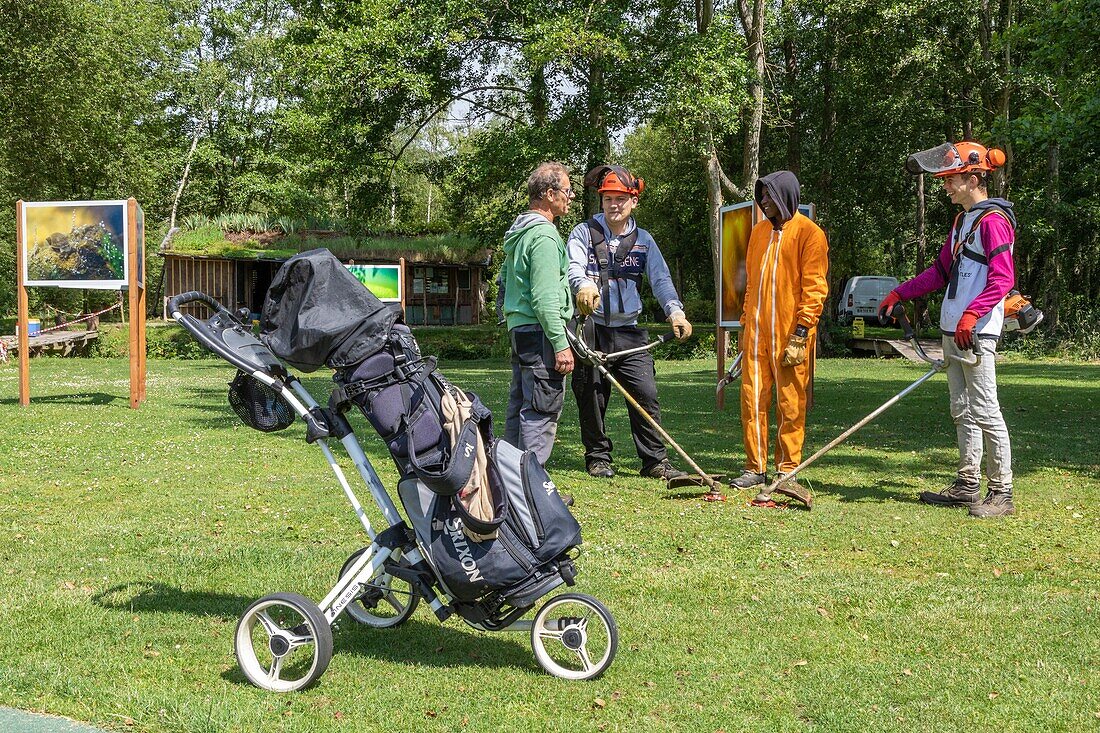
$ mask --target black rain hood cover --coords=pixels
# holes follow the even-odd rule
[[[335,370],[358,364],[381,349],[399,315],[397,310],[383,303],[350,273],[344,265],[327,249],[315,249],[295,256],[284,263],[273,279],[263,306],[260,338],[276,355],[300,371],[311,372],[325,365]]]
[[[797,213],[800,200],[800,184],[794,173],[785,170],[781,170],[758,179],[755,186],[755,201],[759,206],[764,188],[766,187],[772,200],[776,203],[779,209],[779,216],[775,219],[770,219],[775,229],[780,229]]]

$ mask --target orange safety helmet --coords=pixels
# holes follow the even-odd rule
[[[997,148],[987,148],[978,143],[969,140],[957,143],[945,143],[937,147],[910,155],[905,164],[906,171],[916,175],[926,172],[940,178],[963,173],[991,172],[1004,165],[1006,161],[1005,153]]]
[[[644,189],[645,184],[643,179],[633,177],[628,170],[621,166],[613,165],[602,165],[594,168],[587,173],[584,178],[584,186],[589,187],[598,186],[597,193],[624,193],[635,197],[640,196]]]

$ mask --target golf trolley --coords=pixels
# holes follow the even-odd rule
[[[371,542],[351,555],[340,570],[337,583],[318,604],[298,593],[273,593],[254,602],[243,612],[235,632],[235,654],[242,673],[257,687],[277,692],[296,691],[311,685],[325,672],[333,652],[332,626],[342,612],[359,624],[378,629],[394,628],[407,620],[423,599],[441,622],[456,614],[474,628],[483,631],[516,631],[528,633],[538,665],[554,676],[574,680],[595,679],[613,662],[618,642],[617,626],[609,610],[595,598],[579,593],[563,593],[548,600],[530,620],[522,620],[541,598],[564,583],[572,586],[576,571],[571,558],[562,554],[549,561],[534,562],[515,545],[515,536],[530,529],[519,525],[535,514],[527,506],[515,508],[496,539],[478,543],[462,536],[462,526],[439,521],[442,498],[414,476],[404,476],[397,491],[410,521],[406,522],[380,480],[343,413],[322,407],[265,343],[252,334],[245,313],[233,313],[205,293],[189,292],[170,298],[168,312],[203,346],[239,370],[230,390],[230,404],[247,425],[265,431],[283,429],[299,418],[306,423],[306,440],[319,446]],[[477,574],[477,560],[505,551],[510,558],[527,558],[523,579],[478,594],[452,592],[439,569],[443,560]],[[331,437],[340,441],[381,512],[383,527],[374,528],[328,444]],[[460,557],[443,558],[436,531],[440,529],[459,549]],[[205,321],[182,311],[187,304],[203,304],[214,313]],[[491,452],[521,455],[519,451],[503,441],[494,441]],[[552,481],[538,500],[561,502]],[[515,491],[530,490],[525,481]]]

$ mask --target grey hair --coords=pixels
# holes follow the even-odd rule
[[[527,188],[528,196],[531,201],[537,201],[543,199],[548,191],[557,188],[560,184],[560,179],[562,175],[568,176],[568,171],[565,166],[557,162],[544,162],[535,168],[527,180]]]

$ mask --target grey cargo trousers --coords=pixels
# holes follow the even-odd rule
[[[997,342],[993,339],[978,338],[981,360],[978,366],[970,367],[948,357],[953,354],[966,359],[973,359],[973,352],[960,350],[951,336],[943,336],[942,341],[947,367],[951,415],[956,425],[960,459],[958,469],[958,479],[974,487],[980,484],[983,456],[989,491],[1001,492],[1011,490],[1013,482],[1010,442],[1006,424],[999,404],[996,381],[995,357]]]

